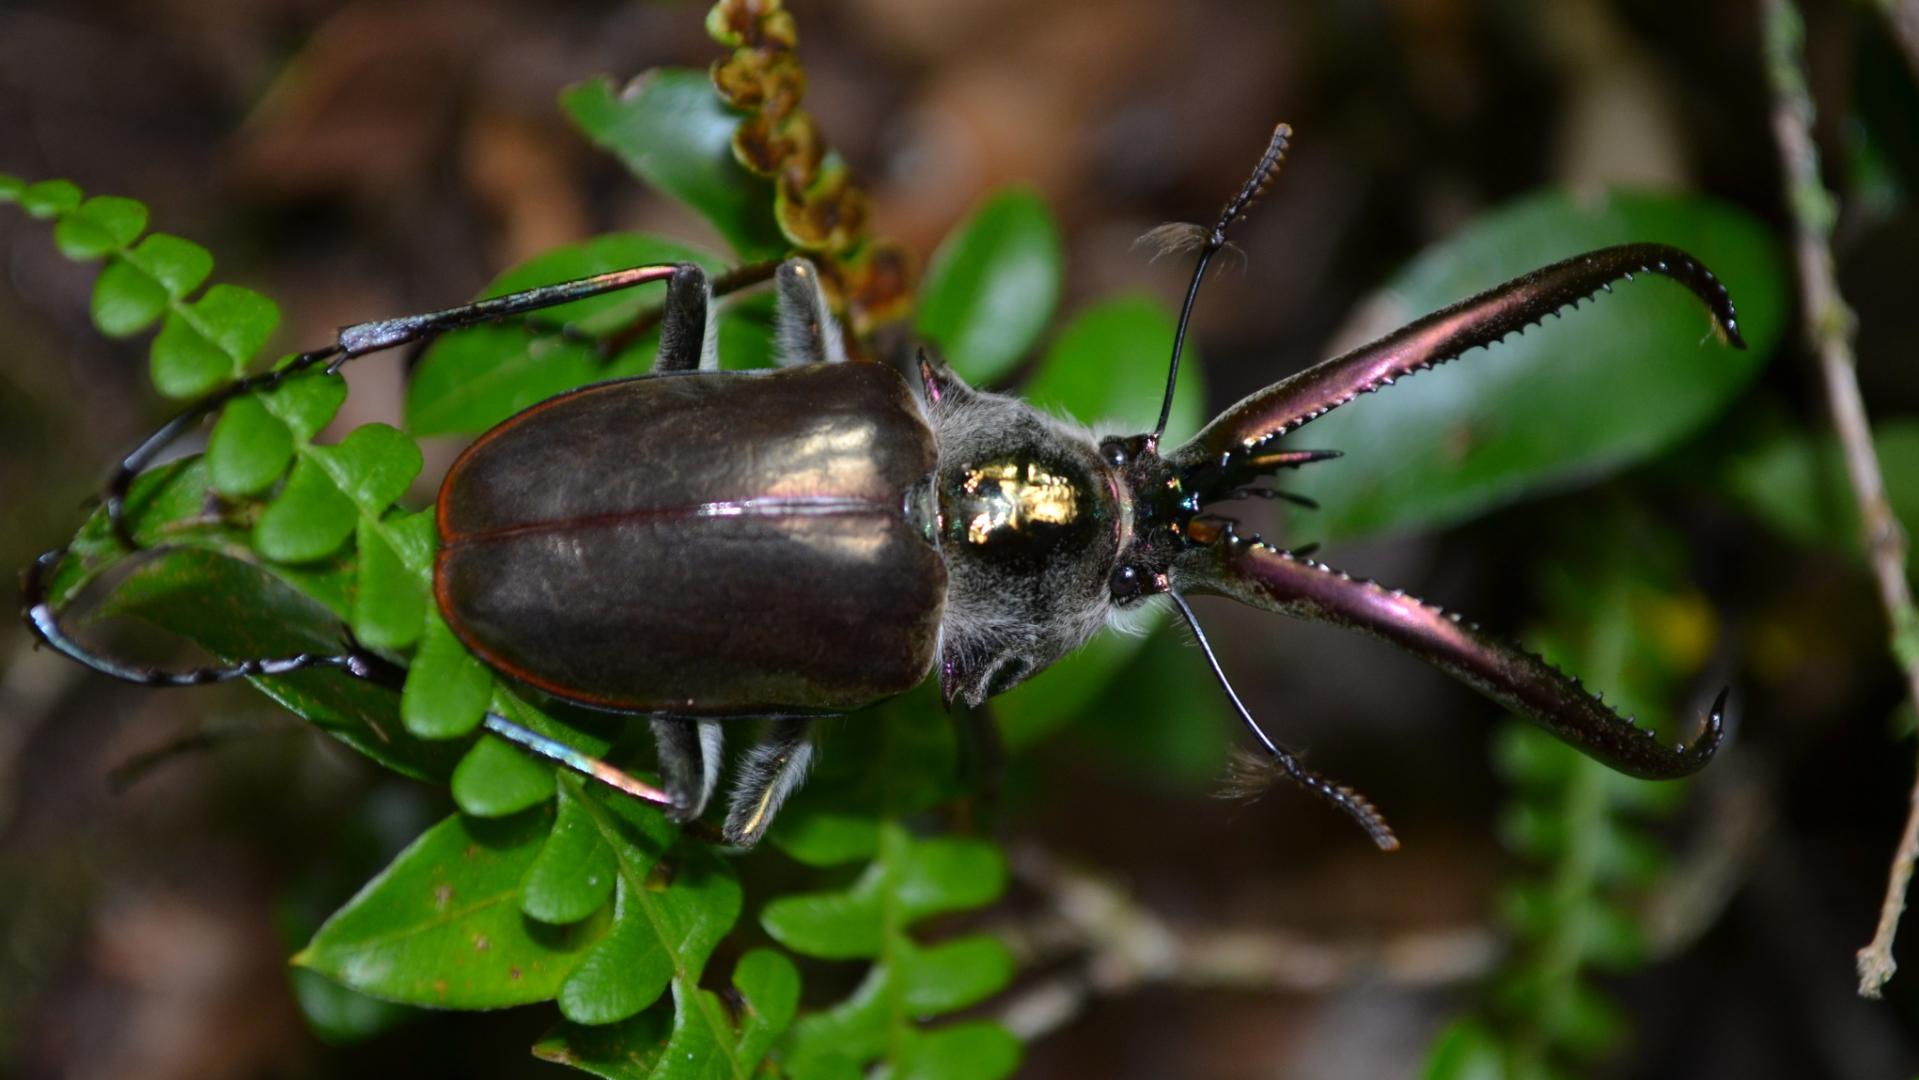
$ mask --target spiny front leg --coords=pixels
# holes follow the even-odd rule
[[[1709,310],[1719,335],[1731,345],[1744,349],[1733,306],[1723,285],[1702,263],[1677,248],[1655,244],[1632,244],[1603,249],[1555,263],[1420,319],[1368,345],[1308,369],[1253,394],[1228,409],[1191,440],[1168,457],[1187,470],[1203,466],[1232,467],[1233,460],[1258,453],[1265,444],[1356,398],[1409,375],[1455,359],[1473,348],[1492,345],[1641,272],[1664,275],[1688,287]]]
[[[1227,535],[1183,554],[1173,570],[1175,593],[1207,592],[1227,596],[1260,609],[1351,627],[1381,637],[1471,686],[1598,761],[1628,775],[1646,779],[1672,779],[1691,775],[1710,761],[1722,740],[1725,691],[1720,692],[1694,741],[1671,748],[1658,742],[1651,731],[1619,716],[1578,682],[1537,656],[1485,634],[1476,627],[1409,594],[1345,574],[1309,559]]]

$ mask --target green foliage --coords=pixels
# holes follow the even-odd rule
[[[1057,224],[1039,194],[1024,188],[996,192],[959,225],[940,246],[929,264],[915,328],[918,334],[937,345],[952,368],[974,385],[989,385],[1007,374],[1037,341],[1051,319],[1059,298],[1063,255]]]
[[[278,322],[278,307],[258,293],[236,286],[216,283],[195,299],[191,298],[212,272],[213,259],[202,247],[164,233],[141,237],[149,218],[145,206],[133,200],[109,196],[86,198],[78,187],[61,179],[23,185],[16,180],[0,187],[0,202],[16,202],[33,217],[53,220],[56,245],[66,257],[81,262],[104,262],[91,302],[95,325],[108,336],[126,337],[161,323],[149,352],[152,380],[163,393],[176,398],[194,397],[243,374]]]
[[[1098,302],[1079,312],[1058,334],[1033,377],[1022,389],[1022,395],[1036,406],[1061,411],[1089,424],[1107,423],[1128,433],[1149,431],[1156,420],[1164,393],[1164,372],[1177,320],[1158,299],[1129,295]],[[1187,351],[1165,438],[1174,445],[1197,431],[1205,419],[1205,381],[1195,352]],[[991,300],[970,301],[968,305],[985,311]]]
[[[1454,523],[1540,490],[1569,485],[1623,468],[1669,447],[1720,412],[1764,366],[1784,327],[1788,278],[1778,246],[1763,222],[1703,197],[1614,194],[1596,201],[1551,191],[1526,198],[1482,218],[1418,256],[1368,308],[1368,326],[1383,332],[1551,261],[1609,244],[1651,240],[1683,247],[1719,273],[1737,303],[1747,351],[1724,348],[1713,339],[1707,316],[1686,289],[1648,274],[1501,344],[1416,376],[1309,423],[1291,445],[1342,449],[1346,457],[1302,472],[1289,487],[1322,502],[1323,512],[1293,515],[1294,537],[1334,538]]]
[[[960,1079],[1008,1076],[1019,1060],[1018,1042],[996,1025],[975,1020],[927,1029],[920,1021],[974,1005],[1002,989],[1012,978],[1012,957],[998,940],[978,933],[926,945],[914,936],[915,925],[931,916],[982,907],[998,898],[1007,878],[1004,857],[984,839],[917,836],[907,822],[958,795],[953,725],[928,707],[927,694],[916,693],[873,711],[854,738],[828,744],[819,775],[773,827],[773,843],[804,864],[817,867],[864,866],[847,887],[774,899],[762,911],[760,923],[775,940],[797,953],[821,959],[865,961],[867,973],[848,1000],[800,1019],[777,1053],[783,1064],[800,1077],[856,1075],[870,1062],[887,1061],[898,1075]]]
[[[102,607],[101,614],[130,616],[190,639],[223,659],[290,655],[305,651],[335,651],[340,644],[340,615],[315,597],[338,584],[323,573],[304,579],[276,575],[211,547],[190,543],[168,548],[141,563],[117,585]],[[254,680],[256,685],[278,704],[388,768],[416,778],[445,782],[457,759],[457,748],[444,743],[430,743],[412,737],[399,722],[396,697],[379,687],[320,671],[305,671],[286,676]],[[165,479],[204,482],[204,473],[190,465],[173,470]]]
[[[443,335],[427,352],[407,385],[406,426],[417,435],[456,434],[477,435],[535,403],[587,383],[643,373],[650,368],[658,346],[656,331],[621,340],[645,313],[656,311],[662,299],[659,287],[603,294],[541,311],[526,325],[483,325]],[[481,299],[627,267],[689,261],[712,273],[723,269],[724,259],[681,244],[643,234],[612,234],[545,252],[499,275],[482,294]]]
[[[204,453],[137,477],[126,506],[132,535],[154,554],[109,577],[128,556],[101,513],[84,523],[52,582],[61,605],[100,585],[100,614],[142,619],[226,659],[336,651],[345,632],[407,670],[400,693],[321,670],[253,681],[277,703],[393,771],[449,786],[458,812],[427,829],[318,929],[296,957],[298,994],[316,1025],[344,1040],[377,1031],[415,1007],[482,1009],[551,1002],[562,1019],[534,1048],[540,1057],[607,1077],[1005,1077],[1022,1052],[1005,1028],[960,1014],[1009,984],[1014,960],[999,940],[937,919],[994,904],[1007,885],[1007,861],[992,841],[944,832],[946,811],[967,798],[956,730],[924,689],[826,729],[817,774],[774,826],[769,841],[810,875],[806,892],[748,900],[728,858],[656,810],[533,758],[480,728],[488,710],[589,754],[628,762],[629,721],[523,701],[459,644],[430,597],[437,533],[431,511],[406,503],[423,463],[416,436],[479,433],[527,406],[587,383],[647,371],[657,348],[658,289],[637,289],[445,335],[425,352],[408,387],[404,430],[372,423],[323,442],[346,396],[342,379],[315,371],[225,405]],[[1588,327],[1575,350],[1549,330],[1321,420],[1306,441],[1352,452],[1300,479],[1322,482],[1333,535],[1459,519],[1538,488],[1636,461],[1703,422],[1753,374],[1778,336],[1782,269],[1756,225],[1698,200],[1613,199],[1598,213],[1545,197],[1516,206],[1413,266],[1395,288],[1408,317],[1572,250],[1626,237],[1684,243],[1727,274],[1755,349],[1746,357],[1692,345],[1697,310],[1658,285],[1621,289],[1602,334]],[[1503,743],[1503,761],[1522,793],[1506,825],[1512,844],[1543,871],[1506,906],[1531,959],[1514,969],[1492,1019],[1458,1025],[1434,1058],[1437,1076],[1477,1075],[1489,1046],[1503,1060],[1577,1059],[1613,1037],[1612,1012],[1579,978],[1587,968],[1634,964],[1642,947],[1616,896],[1658,868],[1659,852],[1629,818],[1656,802],[1524,728]],[[1143,431],[1157,415],[1174,319],[1151,299],[1107,299],[1076,314],[1027,369],[1064,293],[1059,226],[1036,193],[997,191],[948,237],[931,261],[916,326],[969,381],[989,385],[1026,370],[1031,400],[1081,419]],[[608,235],[546,253],[500,274],[485,296],[634,265],[693,260],[712,273],[787,253],[770,184],[738,166],[731,141],[738,118],[714,97],[705,72],[666,70],[617,90],[604,78],[569,89],[562,106],[586,137],[701,216],[731,251],[720,255],[640,233]],[[141,203],[0,176],[0,198],[53,223],[54,243],[71,259],[102,263],[91,306],[95,325],[115,338],[156,330],[149,353],[155,387],[175,398],[204,394],[252,372],[279,319],[271,300],[211,278],[213,257],[189,240],[149,233]],[[1097,716],[1104,746],[1177,780],[1214,774],[1222,752],[1223,709],[1203,664],[1147,635],[1108,635],[995,702],[1013,750]],[[1607,609],[1590,637],[1564,636],[1558,649],[1582,672],[1660,702],[1669,686],[1627,682],[1626,612]],[[724,300],[715,316],[726,367],[767,366],[774,352],[765,293]],[[777,946],[739,954],[725,998],[706,968],[748,907]],[[788,952],[812,967],[855,965],[859,984],[845,999],[801,1010],[801,971]],[[1186,364],[1167,435],[1177,441],[1203,422],[1204,385],[1195,359]],[[1594,598],[1560,598],[1572,626]]]
[[[621,1023],[598,1026],[563,1023],[551,1031],[533,1049],[537,1056],[614,1080],[692,1080],[704,1077],[745,1077],[758,1074],[758,1066],[774,1042],[790,1025],[798,1006],[799,976],[791,961],[773,950],[759,949],[745,954],[735,967],[732,984],[740,1002],[736,1017],[729,1020],[719,997],[706,990],[683,991],[680,983],[674,984],[675,1010],[651,1009]]]
[[[1503,839],[1534,870],[1508,888],[1501,907],[1517,950],[1494,976],[1486,1017],[1459,1020],[1442,1033],[1427,1062],[1428,1080],[1491,1076],[1530,1080],[1589,1064],[1624,1041],[1628,1024],[1621,1010],[1587,980],[1589,973],[1634,971],[1649,959],[1636,903],[1665,870],[1667,857],[1646,826],[1684,801],[1686,785],[1636,780],[1615,772],[1524,723],[1511,721],[1496,740],[1496,764],[1514,788],[1502,822]],[[1614,707],[1625,714],[1660,715],[1704,658],[1710,643],[1711,621],[1703,599],[1683,588],[1675,540],[1654,523],[1622,510],[1608,529],[1558,545],[1576,555],[1552,568],[1544,582],[1552,616],[1538,638],[1548,659],[1610,689]],[[1692,731],[1674,723],[1664,737],[1689,737]]]
[[[717,99],[706,72],[684,69],[656,69],[616,92],[611,80],[603,77],[571,87],[561,96],[562,107],[584,135],[596,145],[619,158],[640,180],[688,205],[718,231],[740,258],[749,261],[781,257],[788,247],[772,214],[771,184],[746,172],[733,157],[732,138],[740,118]]]
[[[549,824],[537,810],[520,817],[489,821],[455,814],[424,833],[328,921],[292,961],[360,991],[389,1001],[450,1008],[493,1008],[552,999],[606,932],[605,920],[551,928],[522,918],[520,882],[540,851]]]
[[[1851,498],[1844,459],[1836,438],[1810,435],[1783,425],[1724,461],[1723,489],[1751,513],[1787,539],[1811,547],[1858,555],[1864,552],[1857,509]],[[1873,433],[1889,504],[1909,535],[1919,531],[1919,422],[1895,420],[1880,424]]]

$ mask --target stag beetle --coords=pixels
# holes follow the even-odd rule
[[[1680,778],[1706,765],[1722,738],[1723,690],[1690,745],[1665,746],[1547,663],[1423,601],[1239,533],[1231,519],[1206,512],[1215,501],[1282,494],[1255,481],[1339,455],[1279,446],[1280,438],[1365,393],[1502,339],[1641,272],[1666,276],[1702,300],[1722,342],[1744,348],[1727,291],[1700,262],[1674,247],[1633,243],[1576,256],[1503,284],[1245,397],[1180,447],[1161,450],[1184,338],[1203,277],[1233,226],[1279,172],[1291,130],[1280,124],[1255,169],[1210,229],[1174,226],[1159,239],[1199,253],[1173,340],[1164,404],[1150,433],[1103,439],[1012,397],[973,388],[922,350],[911,372],[849,359],[813,266],[793,258],[776,271],[781,368],[753,373],[718,370],[710,281],[693,265],[642,266],[435,312],[347,326],[334,344],[212,394],[160,428],[121,463],[104,499],[111,521],[130,543],[122,512],[129,483],[174,438],[236,396],[446,331],[653,281],[667,284],[655,373],[592,385],[533,406],[479,438],[447,473],[437,504],[440,544],[433,587],[440,612],[461,640],[500,675],[568,703],[651,718],[664,791],[489,713],[488,729],[692,820],[703,812],[719,781],[723,719],[770,718],[769,734],[744,755],[723,831],[733,844],[754,844],[811,762],[810,722],[904,692],[935,672],[944,698],[974,704],[1016,685],[1162,594],[1185,620],[1234,708],[1264,750],[1268,772],[1292,779],[1353,817],[1383,850],[1398,840],[1364,796],[1315,774],[1268,736],[1234,692],[1186,598],[1198,592],[1369,632],[1396,644],[1619,771],[1645,778]],[[42,640],[99,672],[146,685],[185,685],[324,667],[391,684],[396,666],[362,646],[175,672],[133,668],[90,651],[61,628],[44,583],[65,549],[44,554],[26,576],[26,622]]]

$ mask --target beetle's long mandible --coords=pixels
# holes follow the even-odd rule
[[[1719,335],[1742,349],[1734,308],[1722,283],[1698,261],[1679,249],[1659,244],[1631,244],[1598,250],[1550,265],[1420,319],[1368,345],[1315,366],[1248,396],[1211,422],[1196,437],[1168,456],[1177,466],[1188,469],[1229,462],[1355,398],[1417,372],[1451,360],[1476,347],[1490,346],[1637,273],[1660,274],[1686,285],[1709,309]]]
[[[1349,627],[1383,638],[1469,685],[1595,759],[1626,774],[1647,779],[1674,779],[1695,773],[1710,760],[1722,740],[1725,691],[1715,700],[1696,738],[1673,748],[1657,742],[1651,731],[1621,717],[1573,679],[1535,655],[1495,639],[1455,616],[1404,592],[1350,576],[1316,561],[1227,534],[1212,543],[1185,551],[1174,567],[1174,590],[1180,593],[1213,592],[1265,610]]]

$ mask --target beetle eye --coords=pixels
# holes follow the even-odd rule
[[[1122,564],[1113,571],[1109,579],[1109,588],[1114,600],[1125,601],[1137,596],[1143,591],[1144,576],[1136,566],[1129,564]]]

